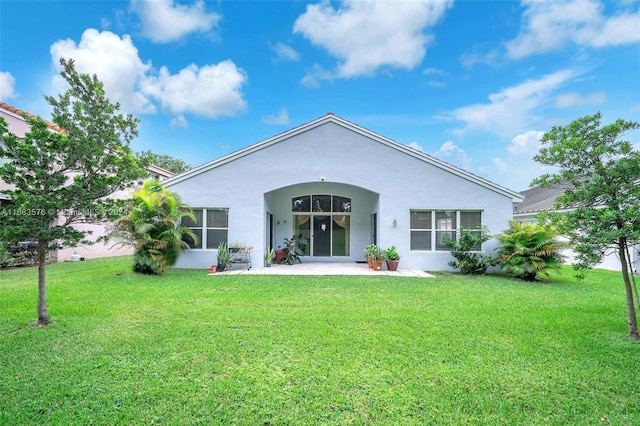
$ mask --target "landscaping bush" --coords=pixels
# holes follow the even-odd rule
[[[565,243],[557,240],[558,234],[556,230],[549,226],[534,225],[528,224],[522,225],[514,221],[510,221],[510,228],[496,237],[501,244],[498,249],[499,259],[502,264],[502,270],[516,277],[529,281],[534,281],[539,273],[549,277],[548,270],[560,268],[563,262],[562,249],[566,247]]]
[[[449,266],[459,270],[464,274],[474,274],[479,275],[485,273],[489,266],[495,266],[498,260],[490,256],[480,252],[482,243],[486,242],[491,238],[488,234],[486,229],[479,230],[461,229],[460,236],[457,241],[452,240],[446,236],[443,241],[446,245],[451,248],[451,254],[456,260],[448,262]]]
[[[157,180],[147,180],[141,189],[134,194],[133,204],[129,213],[116,222],[114,235],[122,240],[124,244],[132,245],[135,249],[133,264],[134,272],[153,275],[158,275],[163,273],[176,262],[181,250],[188,248],[188,244],[182,240],[187,237],[194,241],[198,238],[183,222],[183,218],[195,220],[194,216],[180,200],[177,194],[164,188]]]

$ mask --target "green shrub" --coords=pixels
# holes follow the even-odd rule
[[[548,269],[559,269],[563,262],[562,249],[566,247],[566,244],[557,240],[558,234],[556,230],[549,226],[533,225],[529,224],[521,225],[514,221],[510,221],[510,227],[497,237],[501,245],[497,248],[502,270],[516,277],[533,282],[538,274],[549,276]]]
[[[496,259],[479,251],[482,244],[491,238],[488,234],[486,229],[477,230],[465,229],[460,229],[460,236],[457,241],[452,240],[446,236],[443,241],[446,245],[451,248],[451,254],[456,260],[448,262],[449,266],[459,270],[464,274],[471,274],[480,275],[485,273],[489,266],[494,266],[498,263]]]
[[[134,194],[134,198],[129,213],[121,218],[116,222],[113,236],[134,247],[133,271],[137,273],[156,275],[166,272],[176,261],[182,249],[188,248],[187,243],[183,241],[186,237],[196,242],[197,236],[183,223],[183,219],[196,220],[193,215],[175,192],[169,191],[156,180],[146,180],[141,189]]]

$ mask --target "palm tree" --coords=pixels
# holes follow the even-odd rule
[[[132,206],[128,214],[116,222],[114,235],[126,244],[132,245],[135,250],[133,268],[134,272],[146,274],[162,274],[175,263],[181,250],[189,247],[183,240],[186,236],[196,242],[197,237],[189,228],[184,225],[182,219],[186,217],[195,221],[195,217],[175,192],[169,191],[156,180],[146,180],[139,191],[134,193]]]
[[[526,224],[522,225],[512,220],[509,228],[496,237],[501,244],[497,250],[502,264],[501,268],[512,275],[530,281],[534,281],[538,273],[549,277],[548,269],[559,269],[563,262],[561,251],[567,245],[557,240],[558,234],[556,230],[548,226]]]

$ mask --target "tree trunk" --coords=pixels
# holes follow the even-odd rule
[[[627,308],[629,331],[628,337],[636,340],[640,340],[640,336],[638,333],[637,319],[635,309],[633,297],[633,292],[629,275],[629,265],[626,253],[626,239],[623,237],[618,240],[618,252],[621,264],[621,268],[625,287]]]
[[[51,320],[47,312],[46,305],[46,277],[45,270],[47,242],[39,241],[38,248],[38,302],[37,306],[38,316],[38,326],[45,326],[51,323]]]

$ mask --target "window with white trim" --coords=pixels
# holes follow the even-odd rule
[[[413,251],[448,251],[451,249],[443,243],[445,237],[456,240],[459,233],[459,229],[468,229],[477,230],[479,234],[482,227],[482,211],[436,210],[410,210],[410,249]],[[474,249],[480,250],[481,246]]]
[[[192,239],[187,237],[185,241],[193,249],[217,249],[220,242],[224,242],[228,244],[228,208],[193,208],[192,212],[196,219],[195,221],[188,217],[183,218],[183,225],[187,226],[198,238],[195,243]]]

